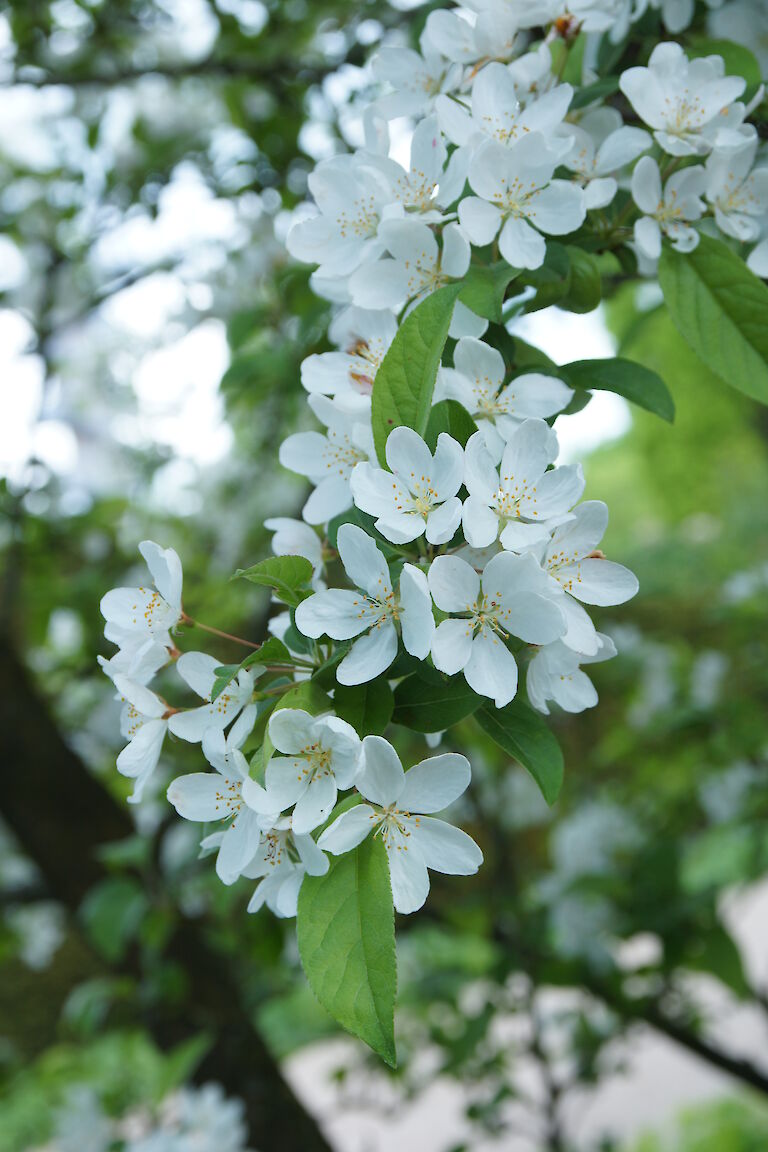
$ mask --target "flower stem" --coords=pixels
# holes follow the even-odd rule
[[[195,627],[220,637],[240,644],[255,650],[259,649],[261,645],[252,642],[221,630],[215,627],[204,624],[184,614],[182,616],[182,622],[190,626]]]

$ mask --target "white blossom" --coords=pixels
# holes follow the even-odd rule
[[[753,242],[760,237],[762,222],[768,213],[768,167],[753,169],[757,146],[756,139],[740,149],[714,149],[706,161],[706,198],[713,208],[717,225],[724,234],[743,242]]]
[[[366,459],[372,450],[370,423],[370,401],[368,397],[350,394],[343,399],[339,396],[334,402],[324,395],[311,395],[308,402],[313,412],[326,427],[325,434],[316,431],[300,432],[289,436],[280,446],[279,459],[283,467],[308,477],[316,487],[303,507],[302,517],[311,525],[326,523],[352,506],[352,498],[349,480],[353,469],[358,462]]]
[[[557,437],[543,420],[531,419],[523,422],[510,438],[504,449],[500,465],[496,467],[479,432],[470,437],[465,449],[465,485],[470,495],[464,502],[462,521],[466,541],[473,548],[486,548],[498,538],[504,549],[522,551],[548,540],[552,526],[568,516],[571,509],[583,492],[584,482],[581,466],[561,466],[548,471],[548,466],[556,459],[558,450]]]
[[[455,144],[477,146],[488,137],[504,145],[510,145],[532,132],[542,133],[557,158],[563,156],[571,146],[568,134],[558,135],[573,95],[573,88],[568,84],[560,84],[524,104],[520,100],[515,80],[506,67],[499,63],[490,63],[480,71],[473,84],[470,107],[453,97],[445,96],[437,98],[436,107],[441,128]]]
[[[387,539],[397,544],[410,542],[423,535],[433,545],[444,544],[453,537],[461,522],[462,504],[457,494],[463,482],[464,466],[464,453],[457,441],[444,432],[438,435],[434,457],[423,439],[409,427],[398,427],[391,432],[386,441],[385,451],[389,472],[370,463],[359,463],[352,473],[351,484],[354,501],[358,508],[376,517],[376,528]]]
[[[381,241],[391,255],[378,261],[374,268],[366,266],[359,269],[350,277],[349,288],[353,301],[364,308],[400,308],[407,302],[416,302],[444,285],[465,275],[470,265],[470,246],[461,228],[455,223],[448,224],[442,231],[442,249],[438,245],[435,234],[428,225],[417,219],[389,220],[380,230]]]
[[[329,338],[340,350],[310,355],[301,364],[301,377],[304,388],[311,393],[320,393],[333,396],[350,390],[364,396],[371,396],[376,373],[397,331],[397,322],[391,312],[384,310],[372,311],[353,306],[345,309],[334,318],[329,329]]]
[[[539,648],[535,653],[528,667],[526,678],[526,687],[529,700],[533,707],[545,714],[549,714],[547,701],[552,700],[567,712],[576,713],[595,706],[598,702],[597,692],[588,676],[581,670],[580,665],[608,660],[617,654],[612,639],[600,633],[595,633],[600,645],[594,654],[577,653],[558,640]]]
[[[341,561],[351,582],[362,591],[330,589],[316,593],[304,600],[296,610],[296,626],[303,634],[316,639],[325,634],[336,640],[358,638],[337,667],[337,680],[343,684],[365,683],[382,674],[395,659],[398,647],[396,623],[400,625],[404,647],[411,655],[423,660],[428,654],[434,627],[430,597],[424,573],[411,564],[405,564],[400,576],[398,591],[394,591],[386,560],[371,538],[357,526],[346,523],[339,528],[337,542]]]
[[[440,367],[435,390],[435,402],[445,399],[455,399],[472,415],[483,434],[486,445],[494,458],[500,459],[505,444],[524,420],[552,416],[567,406],[573,394],[572,389],[555,377],[537,373],[523,373],[504,385],[505,365],[500,352],[486,343],[468,336],[457,342],[454,352],[454,368]]]
[[[305,875],[320,876],[328,872],[329,862],[310,834],[297,834],[293,832],[291,817],[277,819],[272,828],[264,832],[255,856],[242,873],[247,878],[260,880],[247,906],[248,912],[253,913],[266,904],[275,915],[281,918],[290,918],[296,915],[299,891]]]
[[[138,547],[149,568],[155,587],[123,587],[112,589],[103,596],[99,609],[106,620],[105,637],[121,649],[110,661],[111,668],[137,682],[145,683],[169,660],[174,647],[170,632],[182,618],[182,566],[177,553],[172,549],[165,549],[146,539]]]
[[[623,125],[621,114],[616,109],[603,107],[591,110],[584,115],[577,126],[568,126],[573,140],[572,151],[564,158],[564,164],[575,173],[584,190],[585,207],[589,210],[605,207],[612,202],[618,190],[617,174],[651,147],[652,141],[650,135],[642,129]]]
[[[704,167],[696,166],[673,173],[667,181],[662,192],[661,176],[658,165],[652,157],[644,156],[638,161],[632,176],[632,197],[644,215],[634,224],[634,239],[640,253],[650,260],[658,259],[661,253],[663,234],[668,237],[676,249],[682,252],[690,252],[697,246],[699,238],[697,231],[689,223],[698,220],[703,214],[705,206],[701,198],[705,190],[706,178]]]
[[[634,574],[623,565],[607,560],[598,548],[608,524],[608,508],[602,501],[585,501],[574,509],[571,519],[555,529],[544,551],[541,565],[566,594],[562,607],[568,622],[568,630],[563,639],[565,644],[578,652],[594,656],[599,647],[598,635],[588,615],[576,601],[601,606],[622,604],[637,594],[638,582]]]
[[[470,164],[469,182],[476,196],[463,198],[459,206],[459,220],[472,244],[482,246],[490,243],[497,235],[500,253],[512,267],[536,269],[545,261],[546,245],[543,234],[562,235],[575,231],[584,221],[586,213],[583,190],[572,182],[552,178],[560,157],[550,149],[547,139],[541,133],[532,132],[508,147],[490,139],[479,146]]]
[[[134,791],[128,799],[130,803],[139,803],[147,783],[157,767],[168,726],[170,709],[164,700],[145,686],[137,683],[118,673],[111,676],[117,691],[117,698],[123,702],[120,721],[121,735],[129,742],[117,757],[116,766],[121,774],[134,780]]]
[[[452,617],[438,624],[432,642],[432,657],[437,668],[452,676],[462,670],[468,684],[476,693],[492,698],[497,707],[503,707],[515,697],[518,679],[516,659],[505,643],[508,636],[518,637],[528,643],[549,644],[566,632],[566,619],[551,591],[550,581],[533,556],[502,552],[490,560],[483,570],[482,580],[470,565],[457,556],[439,556],[431,564],[428,575],[429,588],[436,605]]]
[[[402,913],[410,913],[422,907],[429,892],[429,869],[452,875],[471,875],[478,871],[483,859],[480,849],[467,834],[445,821],[433,818],[432,814],[444,810],[467,789],[471,775],[469,762],[463,756],[449,753],[427,759],[414,766],[406,774],[394,748],[383,737],[369,736],[363,740],[363,767],[355,786],[366,801],[341,814],[320,836],[318,846],[337,856],[351,850],[371,834],[380,836],[387,852],[395,908]]]
[[[281,756],[272,756],[267,765],[264,792],[252,798],[251,802],[259,811],[281,813],[295,805],[292,817],[292,827],[295,833],[303,835],[313,830],[326,820],[335,805],[339,789],[346,790],[354,784],[359,768],[361,741],[352,726],[336,716],[315,717],[303,710],[286,708],[274,712],[269,722],[269,739]]]
[[[256,678],[262,674],[263,668],[257,665],[241,670],[213,702],[211,698],[216,677],[215,670],[221,663],[210,655],[200,652],[188,652],[180,656],[176,664],[177,671],[182,678],[205,703],[199,706],[188,710],[174,712],[167,725],[174,735],[191,742],[200,742],[208,729],[225,729],[252,700]]]
[[[364,262],[375,258],[382,249],[377,233],[386,210],[394,201],[393,189],[380,169],[365,163],[364,159],[353,154],[337,156],[320,163],[310,175],[308,182],[318,210],[317,215],[296,222],[289,232],[286,242],[289,252],[299,261],[318,264],[320,276],[334,278],[347,276]]]
[[[264,819],[247,804],[244,797],[249,785],[258,787],[250,778],[248,764],[241,750],[242,745],[252,729],[256,718],[256,707],[250,704],[243,711],[226,738],[222,729],[208,729],[202,737],[202,750],[215,772],[194,773],[177,777],[170,785],[167,792],[168,799],[182,818],[197,822],[220,821],[227,825],[220,839],[216,867],[217,874],[224,884],[233,884],[252,860],[260,842]]]
[[[741,142],[737,129],[718,128],[718,119],[745,90],[746,81],[739,76],[726,77],[723,59],[717,56],[704,57],[689,61],[682,48],[677,43],[663,43],[656,46],[650,57],[648,67],[632,67],[620,76],[620,88],[642,120],[653,129],[656,141],[665,152],[675,156],[706,155],[714,144],[737,144]]]
[[[407,47],[383,46],[372,61],[372,71],[376,80],[390,86],[391,91],[379,97],[374,104],[375,111],[388,120],[404,116],[421,115],[431,110],[438,95],[455,89],[460,83],[462,70],[459,65],[443,58],[425,33],[421,42],[421,54]]]

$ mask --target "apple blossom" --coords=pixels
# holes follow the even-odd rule
[[[139,803],[147,783],[157,767],[168,726],[170,709],[164,700],[145,686],[132,681],[127,677],[118,673],[110,675],[117,690],[117,698],[123,702],[120,721],[121,734],[128,742],[117,758],[116,765],[119,772],[135,781],[133,792],[129,798],[129,803]]]
[[[314,431],[295,433],[282,442],[279,453],[280,462],[285,468],[308,477],[316,486],[303,507],[303,518],[312,525],[325,523],[352,506],[352,498],[349,481],[354,465],[368,457],[372,450],[370,427],[370,401],[367,397],[350,394],[335,401],[321,395],[310,395],[308,403],[318,419],[326,425],[326,434]]]
[[[264,813],[280,813],[295,805],[292,817],[292,826],[295,833],[306,834],[325,821],[336,803],[338,789],[346,790],[353,786],[359,767],[361,741],[352,726],[335,716],[315,717],[300,709],[285,708],[274,712],[269,723],[269,738],[281,756],[272,756],[267,765],[264,793],[252,799],[253,806]]]
[[[552,416],[566,407],[573,395],[572,389],[555,377],[537,373],[523,373],[504,385],[505,367],[500,351],[470,336],[459,340],[454,351],[454,368],[440,367],[435,390],[435,401],[454,398],[473,416],[483,435],[490,453],[500,460],[504,445],[525,419]]]
[[[322,876],[328,871],[329,863],[327,857],[309,834],[294,834],[290,816],[276,820],[273,826],[262,834],[262,838],[252,860],[242,873],[248,878],[260,880],[247,906],[248,912],[257,912],[265,903],[275,915],[282,918],[290,918],[296,915],[299,891],[305,875]]]
[[[577,653],[558,640],[539,648],[535,653],[528,667],[526,678],[526,686],[529,700],[533,707],[545,714],[549,714],[547,700],[552,700],[567,712],[578,713],[599,703],[597,693],[589,677],[581,669],[579,665],[604,661],[616,655],[616,649],[612,639],[598,632],[599,649],[593,654]]]
[[[476,873],[483,859],[480,849],[467,834],[445,821],[433,818],[432,814],[448,807],[467,789],[471,775],[469,762],[461,755],[449,753],[427,759],[414,766],[406,773],[393,746],[382,737],[368,736],[363,740],[363,765],[356,787],[366,802],[344,811],[320,836],[317,846],[337,856],[351,850],[372,833],[381,837],[387,853],[395,909],[404,914],[422,908],[429,891],[428,869],[452,875],[470,875]]]
[[[620,88],[642,120],[653,129],[656,141],[665,152],[675,156],[699,156],[707,154],[715,143],[736,144],[740,143],[736,129],[718,128],[718,118],[746,89],[746,81],[740,76],[725,77],[724,60],[718,56],[703,57],[689,61],[681,46],[674,43],[661,43],[654,48],[647,67],[633,67],[623,72],[620,78]]]
[[[532,132],[508,147],[491,139],[480,145],[474,153],[469,170],[469,182],[476,196],[463,198],[459,206],[459,220],[472,244],[481,246],[490,243],[498,235],[500,253],[513,267],[535,269],[545,261],[546,245],[543,234],[560,235],[575,231],[584,221],[586,211],[583,190],[571,182],[552,178],[560,156],[551,150],[548,140],[539,132]]]
[[[182,618],[182,566],[177,553],[172,549],[165,549],[146,539],[138,547],[148,566],[156,587],[124,587],[112,589],[101,598],[100,609],[106,621],[105,637],[119,646],[120,652],[113,657],[111,667],[141,683],[148,681],[170,658],[174,647],[170,632]]]
[[[630,164],[651,147],[652,141],[650,135],[641,129],[624,125],[621,115],[616,109],[606,107],[591,110],[584,115],[577,126],[568,125],[573,140],[572,149],[564,159],[564,164],[575,173],[584,190],[584,203],[588,210],[605,207],[612,202],[618,190],[616,173]]]
[[[757,148],[757,140],[752,140],[741,149],[715,149],[708,158],[705,166],[706,178],[706,199],[713,207],[716,224],[724,234],[743,242],[755,241],[760,235],[762,222],[768,214],[768,167],[753,169]]]
[[[312,586],[317,589],[325,586],[322,579],[324,565],[322,541],[313,528],[305,522],[286,517],[273,517],[264,521],[264,528],[275,533],[271,543],[273,553],[277,556],[292,555],[301,556],[309,560],[313,567]]]
[[[506,638],[513,635],[529,643],[548,644],[562,636],[566,630],[565,616],[552,594],[550,581],[533,556],[502,552],[489,561],[480,577],[468,563],[457,556],[440,556],[433,561],[428,572],[429,589],[438,608],[451,616],[437,626],[432,642],[432,656],[436,668],[450,675],[463,671],[467,683],[477,694],[489,696],[499,708],[510,702],[516,694],[518,677],[515,657],[506,645]]]
[[[550,537],[551,525],[568,517],[570,510],[582,494],[584,483],[581,466],[564,466],[547,470],[558,454],[557,436],[543,420],[529,419],[520,424],[505,446],[498,469],[485,445],[482,433],[476,433],[468,440],[465,450],[465,485],[470,495],[464,502],[462,521],[466,541],[472,548],[485,548],[499,538],[503,548],[513,551],[521,551],[546,541]]]
[[[252,860],[260,843],[265,820],[248,805],[246,798],[249,784],[254,790],[260,787],[250,779],[248,764],[240,749],[253,727],[256,715],[256,707],[250,704],[243,711],[226,737],[221,729],[208,729],[202,737],[202,750],[216,772],[194,773],[181,776],[172,781],[167,792],[168,800],[184,819],[199,822],[220,821],[229,823],[221,836],[215,871],[224,884],[233,884]],[[272,826],[268,818],[265,826]]]
[[[353,301],[364,308],[400,308],[407,302],[415,302],[450,281],[462,278],[468,270],[470,261],[470,246],[462,229],[455,223],[448,224],[442,231],[443,247],[439,248],[434,234],[428,225],[417,219],[391,220],[381,227],[379,235],[390,256],[378,261],[374,270],[367,266],[360,268],[350,277],[349,288]]]
[[[658,259],[661,253],[662,234],[667,236],[679,251],[690,252],[697,246],[699,237],[697,232],[688,223],[700,219],[705,206],[701,198],[707,180],[704,168],[697,166],[672,173],[662,191],[661,176],[658,165],[652,157],[644,156],[638,162],[633,172],[632,183],[633,200],[645,215],[634,224],[634,238],[639,251],[650,260]]]
[[[169,729],[174,735],[191,742],[200,742],[208,729],[223,729],[236,719],[244,708],[252,702],[255,680],[264,672],[263,668],[257,665],[239,671],[237,675],[215,700],[211,701],[216,676],[215,671],[221,663],[210,655],[200,652],[187,652],[180,656],[176,664],[176,669],[181,677],[205,703],[192,709],[174,712],[169,721]]]
[[[301,377],[303,386],[309,393],[321,393],[333,396],[341,392],[353,391],[365,396],[370,396],[377,371],[397,331],[397,323],[391,312],[367,310],[353,306],[343,309],[330,325],[329,338],[341,350],[310,355],[301,364]]]
[[[407,543],[425,534],[428,542],[435,545],[446,543],[454,536],[461,522],[462,504],[457,494],[463,482],[464,454],[460,445],[447,433],[439,433],[434,457],[423,439],[410,428],[400,427],[393,430],[387,438],[385,452],[390,472],[369,463],[358,464],[352,473],[351,485],[355,506],[376,517],[376,528],[386,539],[398,544]]]
[[[351,582],[362,591],[331,589],[315,593],[300,603],[296,611],[296,626],[303,634],[316,639],[325,634],[336,640],[357,639],[337,667],[337,680],[343,684],[364,683],[377,677],[387,669],[397,654],[398,643],[395,623],[399,623],[405,650],[419,659],[425,659],[428,654],[434,626],[430,597],[424,573],[410,563],[403,566],[397,594],[393,589],[386,560],[371,538],[357,526],[345,523],[339,528],[337,540],[341,561]]]

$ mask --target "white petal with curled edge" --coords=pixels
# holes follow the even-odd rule
[[[229,815],[229,810],[222,798],[226,791],[227,784],[218,773],[193,773],[178,777],[172,781],[167,790],[167,798],[179,815],[188,820],[200,822],[219,819]]]
[[[310,833],[327,819],[336,802],[337,794],[337,785],[332,773],[328,772],[313,776],[306,789],[297,802],[293,813],[292,824],[295,835]]]
[[[405,777],[401,762],[393,746],[384,738],[376,736],[367,736],[363,741],[363,754],[362,769],[357,782],[357,790],[368,800],[383,807],[388,807],[396,803],[403,789]]]
[[[562,180],[553,180],[548,186],[533,194],[529,201],[537,228],[550,235],[563,235],[574,231],[582,225],[586,216],[586,208],[583,191],[577,184]]]
[[[139,730],[134,738],[118,755],[116,765],[120,773],[136,780],[133,793],[128,801],[136,804],[140,801],[145,784],[155,769],[158,763],[166,730],[166,723],[161,720],[148,720]]]
[[[220,666],[220,662],[209,654],[201,652],[185,652],[178,659],[176,663],[176,669],[182,678],[197,695],[206,700],[210,699],[215,677],[215,669]]]
[[[306,790],[308,781],[304,773],[306,761],[300,758],[286,757],[272,757],[267,766],[265,777],[265,791],[263,796],[258,794],[255,801],[251,806],[264,813],[275,812],[282,812],[296,803]]]
[[[169,628],[176,623],[178,615],[155,591],[147,588],[116,588],[105,593],[100,602],[100,611],[109,624],[125,630],[130,634],[148,632],[159,637],[167,634]]]
[[[460,829],[442,820],[425,817],[414,828],[415,822],[411,820],[412,834],[428,868],[449,875],[474,875],[483,863],[483,855],[479,847],[471,837]]]
[[[350,650],[337,667],[337,679],[340,684],[350,685],[365,683],[374,679],[386,670],[394,660],[397,653],[398,642],[395,627],[390,621],[374,628],[368,633],[356,639]]]
[[[470,658],[472,641],[472,627],[470,621],[462,619],[449,619],[441,622],[436,629],[431,648],[433,660],[436,668],[449,675],[454,675],[463,669]]]
[[[560,605],[566,617],[567,631],[561,640],[567,647],[580,654],[593,655],[598,652],[600,645],[598,634],[591,619],[585,609],[575,600],[571,596],[566,596]]]
[[[361,593],[343,589],[329,589],[314,594],[300,603],[295,613],[296,627],[301,633],[315,639],[325,634],[336,640],[352,639],[369,626],[370,620],[365,611],[367,601]]]
[[[274,712],[270,718],[268,729],[270,738],[276,749],[285,754],[294,755],[301,752],[313,743],[315,718],[303,709],[283,708]]]
[[[446,753],[425,760],[413,766],[405,775],[405,783],[398,801],[398,808],[409,813],[432,813],[442,811],[455,801],[468,787],[471,777],[471,767],[466,757],[453,753]]]
[[[344,568],[353,583],[373,596],[378,596],[392,590],[386,560],[371,537],[356,525],[344,524],[339,529],[337,537],[337,545]]]
[[[476,603],[480,590],[480,577],[467,562],[456,556],[440,556],[433,561],[428,572],[428,585],[436,605],[444,612],[463,612],[468,610]]]
[[[546,253],[546,243],[543,236],[521,218],[509,217],[505,222],[499,238],[499,250],[506,261],[515,268],[536,269],[543,264]]]
[[[448,499],[440,506],[432,510],[428,515],[426,525],[426,538],[432,545],[440,545],[449,542],[453,537],[461,524],[463,507],[461,500],[455,496]]]
[[[368,804],[361,804],[353,807],[340,815],[318,838],[318,847],[335,855],[340,855],[357,847],[380,823],[380,818]]]
[[[259,844],[261,835],[259,820],[254,813],[246,809],[240,811],[225,832],[216,862],[216,872],[222,882],[228,885],[234,883],[254,856]]]
[[[462,511],[462,525],[465,537],[471,548],[482,549],[488,547],[497,539],[499,527],[499,521],[494,511],[478,497],[470,496],[465,500]]]
[[[142,716],[150,718],[159,719],[167,712],[167,704],[152,691],[143,685],[139,684],[120,674],[115,674],[112,679],[115,687],[123,698],[129,702]]]
[[[473,640],[470,658],[463,672],[468,684],[476,693],[492,698],[497,708],[503,707],[513,699],[517,690],[517,665],[514,657],[498,637],[486,633],[478,636]]]
[[[315,876],[325,875],[329,868],[329,862],[327,857],[310,835],[295,834],[294,839],[297,851],[301,861],[308,875]]]
[[[423,661],[428,655],[435,628],[431,598],[426,575],[421,570],[410,564],[405,564],[400,579],[399,591],[401,612],[401,627],[403,643],[407,653]]]
[[[311,493],[302,510],[302,516],[309,525],[316,525],[325,524],[351,507],[353,503],[349,477],[336,475],[326,477],[318,482],[316,489]]]
[[[584,557],[597,548],[604,534],[608,524],[608,508],[604,502],[595,500],[583,502],[574,509],[573,519],[555,530],[546,553],[546,562],[556,568],[559,562],[570,562]]]
[[[178,554],[172,548],[164,549],[152,541],[146,540],[139,545],[139,550],[148,566],[157,590],[175,612],[180,615],[181,609],[182,585],[182,566]]]
[[[424,905],[429,892],[429,878],[426,865],[417,845],[412,843],[397,850],[397,846],[387,849],[394,906],[400,914],[408,914],[416,911]]]
[[[636,576],[627,568],[620,564],[605,559],[585,559],[573,567],[575,577],[569,590],[573,596],[586,603],[602,606],[608,606],[624,603],[636,594],[639,586]]]

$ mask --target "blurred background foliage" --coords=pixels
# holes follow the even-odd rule
[[[187,1078],[216,1079],[247,1098],[254,1148],[357,1148],[343,1123],[351,1109],[398,1115],[405,1103],[428,1100],[433,1083],[450,1083],[458,1130],[451,1142],[426,1129],[418,1145],[428,1152],[495,1147],[577,1152],[757,1152],[768,1146],[766,1037],[765,876],[768,871],[768,639],[768,416],[724,385],[681,343],[650,286],[621,286],[602,312],[619,352],[661,373],[678,405],[674,427],[634,409],[630,431],[594,450],[586,461],[588,496],[606,499],[612,515],[606,550],[638,572],[642,593],[603,624],[620,646],[617,660],[593,668],[601,705],[592,713],[554,718],[568,767],[561,801],[549,812],[528,778],[468,721],[451,734],[473,761],[475,782],[461,819],[484,849],[487,864],[471,882],[435,883],[425,913],[400,921],[400,1071],[388,1077],[352,1044],[326,1047],[335,1103],[318,1128],[316,1100],[300,1073],[302,1053],[333,1038],[333,1026],[305,988],[290,924],[245,915],[247,884],[225,889],[197,853],[197,831],[168,816],[163,783],[197,761],[188,747],[174,744],[153,800],[127,815],[127,782],[116,774],[117,710],[94,658],[103,649],[99,596],[136,573],[136,542],[148,536],[178,549],[185,566],[185,608],[199,618],[258,640],[266,630],[267,604],[254,588],[227,583],[230,572],[267,554],[263,517],[300,509],[302,486],[277,467],[277,443],[302,420],[299,361],[323,344],[328,307],[309,293],[307,270],[290,265],[280,243],[315,160],[360,139],[356,98],[371,83],[363,61],[377,41],[416,37],[430,5],[314,0],[17,0],[0,14],[0,338],[3,362],[0,655],[6,724],[35,727],[43,714],[53,718],[37,769],[4,754],[0,872],[0,1152],[20,1152],[49,1140],[69,1088],[88,1083],[108,1112],[156,1099]],[[633,1052],[650,1036],[720,1074],[716,1101],[672,1121],[649,1100],[633,1130],[580,1125],[605,1085],[633,1077]],[[226,972],[227,1009],[261,1047],[250,1082],[232,1083],[216,1051],[219,1003],[206,990],[211,971]],[[16,814],[51,802],[43,781],[62,771],[75,783],[47,826],[45,851]],[[304,1104],[280,1095],[286,1065]],[[105,798],[86,804],[77,772]],[[209,648],[226,663],[234,654],[224,641]],[[763,909],[759,927],[742,910]]]

